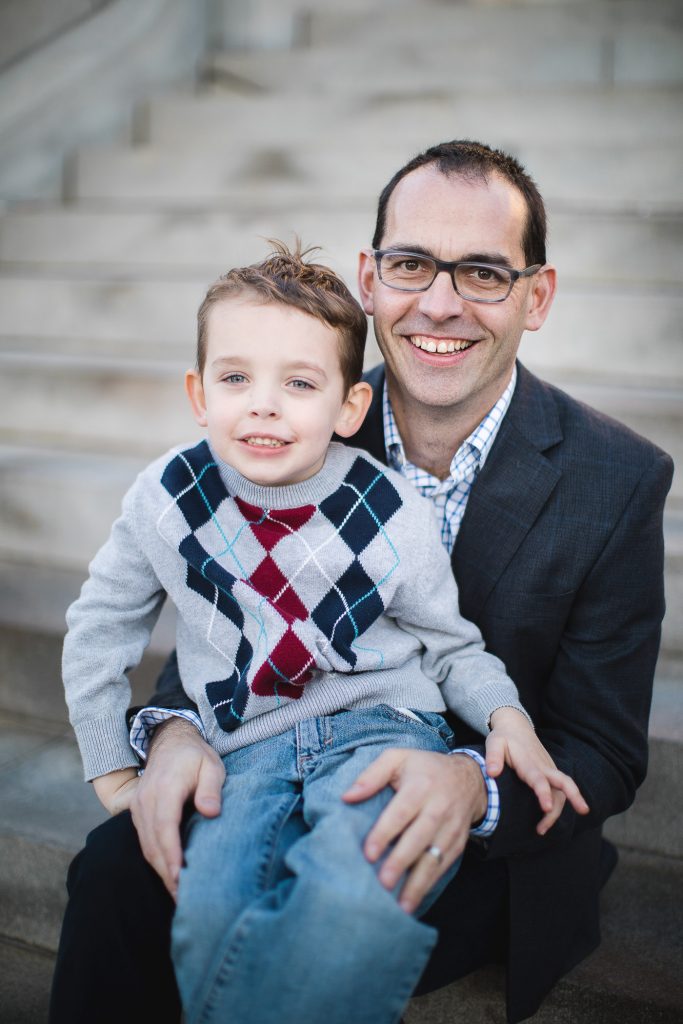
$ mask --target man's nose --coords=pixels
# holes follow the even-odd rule
[[[463,309],[463,300],[454,288],[452,275],[443,271],[437,274],[430,288],[420,294],[419,310],[433,321],[438,322],[462,315]]]

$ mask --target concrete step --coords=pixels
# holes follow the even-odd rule
[[[1,353],[0,358],[0,438],[5,441],[83,448],[92,452],[137,453],[150,459],[179,442],[197,440],[201,436],[192,416],[183,383],[185,370],[195,361],[191,355],[182,363],[147,360],[86,359],[79,357]],[[19,401],[27,418],[19,424],[13,418]]]
[[[5,1024],[44,1024],[48,1013],[50,987],[54,965],[54,954],[39,947],[0,938],[0,1003]]]
[[[287,52],[218,55],[209,62],[208,73],[236,89],[288,89],[333,94],[342,84],[348,93],[366,91],[369,68],[376,92],[433,90],[443,86],[492,89],[503,85],[552,88],[581,85],[632,84],[655,86],[678,84],[683,80],[681,57],[683,50],[681,27],[673,4],[620,4],[616,17],[613,4],[505,4],[501,2],[483,5],[404,4],[387,15],[383,8],[364,13],[356,19],[339,10],[336,15],[314,14],[310,21],[313,49],[297,51],[302,66],[295,82],[286,78]]]
[[[147,342],[154,346],[155,357],[161,345],[167,345],[169,357],[189,365],[194,359],[197,309],[205,293],[207,280],[136,281],[41,279],[39,284],[27,276],[0,278],[0,336],[17,343],[13,352],[2,343],[3,393],[13,389],[25,362],[26,380],[44,381],[44,388],[54,391],[47,372],[59,373],[57,356],[42,369],[39,359],[23,351],[22,339],[51,338],[56,342],[63,338],[94,342],[96,356],[114,358],[119,342],[137,343],[140,360],[145,361]],[[607,286],[565,282],[545,327],[537,334],[527,334],[522,343],[521,357],[552,379],[561,377],[643,386],[680,387],[683,380],[683,349],[680,343],[683,303],[679,288]],[[372,365],[379,357],[370,332],[366,365]],[[22,429],[29,422],[22,416]]]
[[[46,462],[53,458],[55,449],[130,455],[151,459],[175,444],[189,442],[201,436],[195,424],[183,388],[183,375],[193,359],[120,358],[54,354],[47,352],[0,352],[0,444],[49,448]],[[559,362],[557,372],[543,375],[654,441],[678,459],[683,456],[683,388],[674,386],[637,386],[636,368],[609,386],[609,366],[605,366],[603,382],[597,374],[583,374],[580,364],[567,373]],[[17,473],[13,450],[0,448],[0,463],[3,472]],[[540,360],[530,359],[523,348],[523,360],[534,370]],[[378,360],[374,347],[368,354],[368,367]],[[683,497],[677,482],[674,493]],[[82,480],[92,471],[87,466]]]
[[[9,210],[0,218],[0,272],[14,276],[91,276],[96,273],[119,280],[168,276],[171,270],[179,276],[189,270],[193,277],[203,274],[207,283],[221,270],[258,260],[265,254],[269,236],[291,242],[298,233],[304,243],[323,246],[320,258],[341,271],[348,281],[355,281],[357,253],[368,242],[375,224],[371,196],[362,209],[350,210],[297,208],[265,211],[250,210],[185,212],[176,210],[131,213],[85,209],[81,207],[26,207]],[[550,210],[550,257],[559,269],[562,287],[566,281],[668,285],[683,283],[683,215],[600,214],[594,211],[563,212]]]
[[[320,208],[288,208],[187,211],[169,209],[163,212],[126,213],[66,207],[12,210],[0,218],[0,272],[9,276],[106,277],[117,280],[162,278],[166,280],[182,279],[186,274],[206,284],[233,266],[245,265],[263,258],[269,250],[268,238],[278,238],[292,245],[297,235],[304,245],[321,246],[318,258],[338,271],[351,283],[356,280],[358,252],[372,234],[374,217],[373,197],[368,196],[366,202],[353,210],[336,210],[327,204]],[[675,272],[662,260],[660,266],[665,275]]]
[[[388,19],[381,3],[370,9],[360,3],[346,5],[343,10],[329,2],[316,3],[310,17],[309,34],[311,47],[316,51],[331,46],[388,50],[406,47],[407,41],[418,46],[437,40],[471,43],[481,38],[482,33],[490,32],[490,40],[503,52],[508,48],[509,40],[517,35],[547,44],[562,37],[588,44],[594,35],[617,42],[629,40],[640,31],[651,48],[653,39],[669,35],[672,45],[681,31],[676,0],[633,0],[615,5],[607,0],[555,0],[530,3],[526,0],[468,0],[456,9],[433,0],[417,4],[409,0],[391,3],[392,17]],[[650,58],[642,60],[640,67],[629,69],[638,81],[642,81]]]
[[[322,147],[336,138],[363,149],[370,140],[399,138],[407,150],[416,150],[455,134],[464,138],[494,139],[505,148],[522,142],[538,144],[632,145],[634,124],[638,124],[642,144],[658,144],[680,136],[676,128],[681,99],[681,88],[643,90],[636,87],[587,87],[549,91],[521,90],[512,106],[508,90],[468,89],[466,85],[427,96],[406,94],[405,87],[378,96],[373,79],[363,78],[359,86],[367,92],[351,96],[344,90],[327,97],[316,93],[296,95],[296,117],[292,118],[293,98],[287,91],[296,89],[300,52],[290,54],[291,72],[277,91],[246,95],[208,88],[198,92],[170,94],[152,98],[139,106],[136,115],[136,140],[162,146],[204,145],[209,138],[214,152],[267,139],[273,145],[295,145],[308,142],[313,134]]]
[[[264,192],[283,201],[300,203],[306,198],[351,201],[377,195],[394,172],[412,155],[412,150],[391,138],[366,147],[361,159],[351,159],[342,139],[320,147],[317,143],[272,145],[264,138],[244,147],[207,154],[201,150],[152,146],[134,148],[94,147],[79,150],[74,156],[67,182],[69,199],[144,204],[153,209],[172,203],[190,203],[196,207],[238,203]],[[633,144],[578,146],[573,142],[551,145],[519,142],[512,150],[540,183],[548,200],[576,206],[588,204],[609,210],[679,211],[683,206],[683,183],[677,169],[683,147],[679,139],[634,151]]]

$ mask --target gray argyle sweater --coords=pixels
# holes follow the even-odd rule
[[[186,450],[173,449],[142,472],[128,493],[108,541],[95,557],[80,596],[69,610],[62,666],[67,699],[88,779],[136,763],[124,722],[130,694],[126,672],[139,662],[166,595],[177,607],[177,652],[183,687],[197,704],[210,743],[221,754],[287,730],[302,719],[381,704],[427,711],[450,709],[483,734],[493,710],[504,705],[520,708],[517,692],[500,661],[486,652],[478,629],[459,615],[456,584],[433,517],[432,505],[405,480],[359,450],[331,443],[322,471],[300,484],[271,488],[257,486],[214,456],[206,440]]]

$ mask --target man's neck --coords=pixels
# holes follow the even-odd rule
[[[449,475],[453,457],[461,445],[482,421],[503,393],[506,385],[501,390],[500,394],[491,401],[485,399],[477,404],[443,407],[429,406],[406,399],[387,376],[388,392],[392,410],[403,445],[406,458],[411,463],[441,480]]]

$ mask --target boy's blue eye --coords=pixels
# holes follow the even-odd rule
[[[239,384],[245,382],[246,379],[244,375],[240,373],[233,373],[226,375],[223,379],[225,382],[233,384]]]
[[[295,379],[289,382],[293,388],[303,390],[310,389],[314,386],[310,382],[300,379]]]

